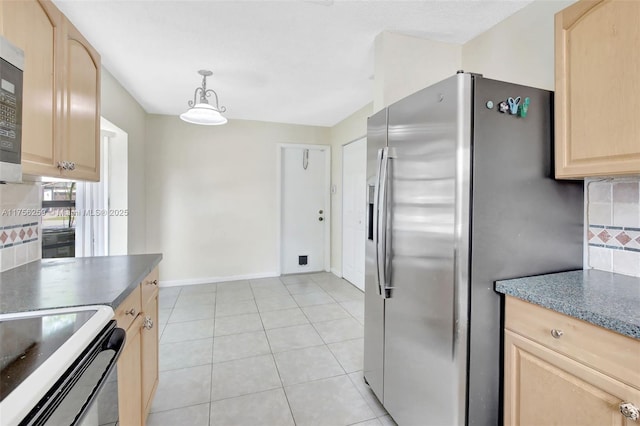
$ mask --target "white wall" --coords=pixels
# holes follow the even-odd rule
[[[396,101],[401,99],[419,90],[453,75],[461,68],[461,56],[462,50],[460,45],[427,40],[392,32],[385,31],[376,37],[374,52],[374,82],[373,107],[376,112]]]
[[[146,190],[145,181],[145,161],[147,148],[145,144],[145,122],[147,114],[135,100],[104,67],[102,73],[101,96],[101,115],[116,126],[127,133],[128,159],[128,248],[129,254],[146,253],[146,211],[145,194]]]
[[[237,120],[231,120],[224,126],[198,126],[185,123],[173,116],[149,115],[147,121],[147,154],[146,159],[147,251],[162,252],[164,256],[160,266],[161,279],[164,285],[198,283],[250,277],[274,275],[277,269],[276,226],[276,173],[277,143],[330,144],[329,128]]]
[[[554,90],[554,14],[575,2],[568,0],[537,0],[474,39],[466,43],[462,48],[462,66],[465,71],[483,74],[486,77],[550,90]]]

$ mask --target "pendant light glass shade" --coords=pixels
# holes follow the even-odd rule
[[[194,124],[203,125],[222,125],[227,123],[227,119],[223,116],[211,105],[204,103],[198,103],[184,113],[179,116],[183,121]]]
[[[201,70],[197,72],[203,76],[202,86],[195,89],[193,101],[188,102],[190,109],[179,116],[182,120],[189,123],[201,125],[222,125],[227,123],[227,119],[220,113],[227,111],[225,107],[219,107],[218,102],[218,97],[216,92],[206,87],[206,78],[212,75],[212,72],[208,70]],[[215,100],[215,107],[209,104],[207,98],[213,95]],[[198,102],[196,103],[197,98]]]

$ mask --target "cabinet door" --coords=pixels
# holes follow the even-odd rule
[[[629,421],[621,414],[619,406],[623,402],[630,402],[638,406],[640,402],[640,391],[624,384],[584,365],[508,330],[505,330],[505,384],[504,425],[534,426],[547,425],[580,426],[637,425],[637,422]]]
[[[638,174],[640,170],[640,92],[640,57],[637,53],[640,42],[640,2],[620,0],[591,0],[578,2],[556,14],[556,142],[556,177],[573,177]]]
[[[159,349],[158,326],[158,291],[156,290],[154,295],[149,299],[143,309],[143,315],[145,319],[142,332],[142,356],[141,360],[142,380],[142,398],[143,418],[146,418],[150,410],[152,401],[158,384],[159,370],[159,364],[158,353]]]
[[[2,10],[3,34],[9,41],[25,51],[25,60],[23,100],[22,156],[23,174],[58,176],[57,160],[58,154],[55,142],[58,138],[56,132],[60,131],[58,123],[60,87],[60,40],[62,32],[62,14],[49,1],[24,0],[20,1],[1,1],[0,6]]]
[[[119,417],[119,424],[130,426],[138,426],[142,424],[142,416],[141,403],[142,399],[141,388],[142,379],[140,369],[140,362],[142,350],[142,338],[141,331],[143,319],[143,315],[139,315],[127,330],[126,343],[118,361],[117,367],[118,371],[118,395]]]
[[[100,112],[99,108],[100,96],[100,76],[101,72],[99,55],[74,26],[67,21],[65,27],[64,47],[65,52],[64,101],[64,133],[62,155],[61,160],[74,164],[74,169],[65,171],[65,176],[72,179],[100,181]]]

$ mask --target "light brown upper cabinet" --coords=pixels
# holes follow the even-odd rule
[[[555,15],[556,60],[555,139],[556,178],[580,178],[590,176],[608,176],[640,174],[640,53],[640,1],[616,0],[581,0]]]
[[[100,146],[99,142],[100,128],[100,110],[99,106],[100,92],[100,56],[75,27],[67,21],[65,25],[64,40],[65,44],[64,103],[64,118],[61,159],[72,164],[73,169],[66,173],[75,179],[86,180],[99,180],[100,174]]]
[[[23,173],[27,175],[62,177],[77,180],[99,181],[100,56],[50,0],[0,0],[1,24],[2,35],[25,52],[22,157]]]
[[[54,147],[54,140],[58,139],[61,124],[58,116],[60,91],[58,42],[62,33],[62,15],[51,3],[34,1],[0,1],[2,10],[3,36],[25,52],[25,66],[23,90],[22,160],[24,172],[36,175],[58,176],[57,162],[58,155]]]

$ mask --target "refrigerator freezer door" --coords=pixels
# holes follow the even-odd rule
[[[377,255],[376,244],[379,233],[377,220],[378,216],[379,178],[381,154],[387,143],[387,108],[369,118],[367,137],[367,183],[368,187],[367,226],[367,239],[365,245],[365,318],[364,341],[364,378],[381,402],[383,398],[383,371],[384,349],[384,309],[385,303],[380,293],[380,284],[378,280]]]
[[[465,100],[460,93],[459,84],[466,76],[453,77],[405,98],[389,107],[388,144],[391,152],[389,169],[388,202],[390,253],[389,285],[392,289],[390,298],[385,301],[384,406],[399,425],[454,425],[464,421],[464,393],[459,391],[460,367],[464,368],[466,353],[460,353],[456,347],[456,291],[455,287],[456,197],[460,129],[459,102],[465,102],[471,106],[470,91]]]
[[[557,181],[553,180],[552,142],[552,92],[483,78],[475,80],[474,113],[472,240],[470,300],[469,377],[468,425],[500,424],[501,322],[501,308],[500,297],[494,290],[494,281],[499,280],[582,268],[583,208],[583,182]],[[519,97],[530,102],[526,117],[498,112],[497,108],[487,109],[487,101],[497,104],[502,100]]]

